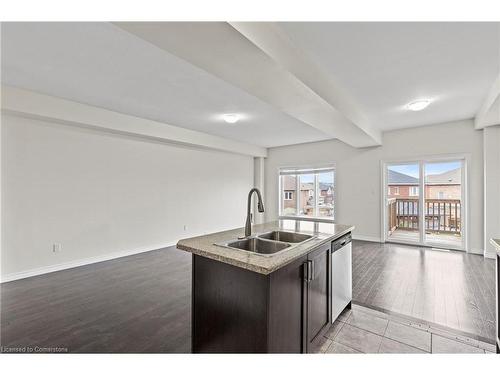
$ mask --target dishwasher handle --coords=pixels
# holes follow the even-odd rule
[[[332,242],[331,248],[332,252],[334,252],[340,249],[352,241],[352,237],[351,233],[349,233]]]

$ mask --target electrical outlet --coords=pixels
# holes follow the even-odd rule
[[[53,252],[56,253],[60,252],[62,249],[62,245],[59,243],[54,243],[52,249]]]

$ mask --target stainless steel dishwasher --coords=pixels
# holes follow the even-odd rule
[[[352,241],[351,232],[332,242],[331,250],[332,254],[331,260],[332,264],[332,284],[331,288],[332,298],[331,297],[332,305],[332,324],[344,309],[351,303],[352,297]]]

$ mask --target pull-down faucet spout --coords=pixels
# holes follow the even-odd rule
[[[262,213],[264,212],[264,207],[261,194],[258,188],[252,188],[249,193],[248,195],[247,208],[247,215],[245,227],[245,237],[247,237],[251,236],[251,199],[254,192],[257,193],[258,201],[257,207],[259,212]]]

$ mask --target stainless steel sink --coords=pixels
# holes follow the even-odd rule
[[[281,231],[272,231],[267,233],[261,234],[257,236],[259,238],[277,241],[292,243],[299,243],[308,240],[314,236],[309,235],[291,232]]]
[[[217,243],[214,245],[251,252],[263,256],[271,256],[282,251],[287,251],[308,241],[316,237],[315,235],[311,235],[277,230],[259,234],[246,238]]]
[[[239,249],[261,254],[273,254],[280,251],[292,246],[288,243],[281,242],[275,241],[268,241],[253,237],[251,238],[245,239],[229,242],[225,244],[225,246]]]

